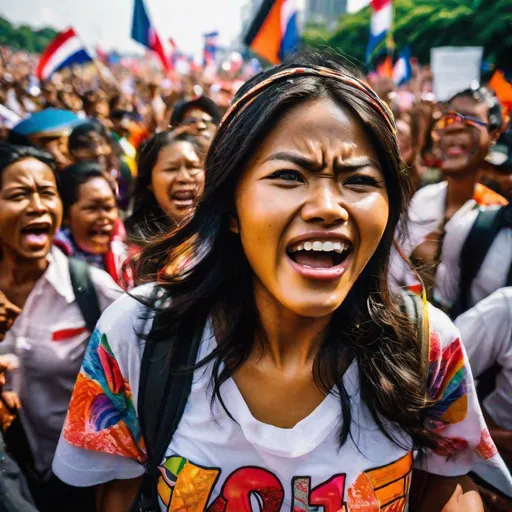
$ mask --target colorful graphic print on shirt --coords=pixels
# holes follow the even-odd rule
[[[70,443],[83,448],[132,458],[143,464],[146,458],[146,453],[139,423],[133,403],[132,394],[128,380],[124,378],[108,342],[107,336],[96,329],[91,337],[73,393],[63,431],[64,438]]]
[[[215,485],[222,472],[220,468],[208,468],[197,465],[180,456],[176,455],[168,458],[159,468],[161,473],[157,488],[160,499],[168,512],[252,512],[251,497],[256,495],[263,511],[268,512],[281,512],[285,495],[284,482],[280,482],[275,474],[264,468],[253,466],[241,467],[234,471],[226,478],[219,495],[208,505]],[[345,494],[345,473],[336,474],[311,490],[311,478],[307,476],[295,476],[290,483],[293,496],[292,512],[403,512],[406,505],[413,459],[410,451],[403,457],[396,461],[381,467],[370,469],[360,474]]]
[[[467,414],[468,406],[466,375],[466,370],[464,366],[464,355],[461,342],[458,337],[442,349],[438,334],[431,331],[430,338],[429,377],[429,398],[435,403],[430,407],[427,417],[427,426],[433,432],[442,435],[447,426],[458,423],[464,420]],[[439,454],[449,456],[468,447],[467,440],[455,438],[445,438],[439,440],[438,448],[434,451]]]

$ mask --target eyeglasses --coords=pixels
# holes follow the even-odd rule
[[[209,127],[211,126],[216,127],[216,125],[212,119],[210,118],[189,117],[182,120],[181,125],[192,125],[203,124],[203,123]]]
[[[480,129],[483,128],[487,128],[488,123],[484,122],[477,118],[472,116],[466,116],[456,112],[448,112],[440,117],[438,121],[434,125],[433,130],[438,131],[443,130],[449,126],[457,123],[461,123],[469,127]]]

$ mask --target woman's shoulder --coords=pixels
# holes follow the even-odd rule
[[[102,335],[106,335],[109,339],[122,341],[123,344],[129,344],[131,340],[134,341],[140,339],[140,334],[146,330],[145,326],[149,324],[154,314],[148,304],[151,300],[153,295],[157,290],[157,285],[154,283],[149,283],[135,288],[128,293],[123,294],[104,311],[97,325],[97,329]]]

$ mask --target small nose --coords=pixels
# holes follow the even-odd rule
[[[320,179],[316,185],[312,186],[310,195],[302,210],[302,216],[305,221],[310,222],[318,222],[328,226],[338,225],[346,222],[349,217],[348,212],[342,204],[343,201],[340,189],[335,179],[330,178]]]
[[[39,193],[35,193],[33,194],[32,194],[30,203],[29,207],[29,211],[36,213],[46,212],[46,207],[44,202],[41,199],[41,197]]]
[[[187,183],[192,182],[194,181],[191,175],[191,171],[186,165],[182,165],[180,168],[176,177],[176,181],[183,183],[185,182]]]
[[[446,134],[449,134],[458,132],[466,129],[466,125],[461,121],[460,120],[456,120],[451,124],[450,124],[444,128],[442,132]]]

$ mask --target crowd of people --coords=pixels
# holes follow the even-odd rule
[[[147,67],[134,76],[120,65],[101,69],[91,66],[60,70],[44,83],[34,79],[35,57],[3,48],[0,87],[0,430],[0,511],[248,511],[511,511],[512,507],[512,195],[512,127],[508,113],[489,87],[460,90],[447,102],[434,101],[428,68],[416,69],[413,83],[401,88],[377,75],[364,76],[329,53],[304,51],[246,81],[241,87],[219,88],[200,70],[170,77]]]

